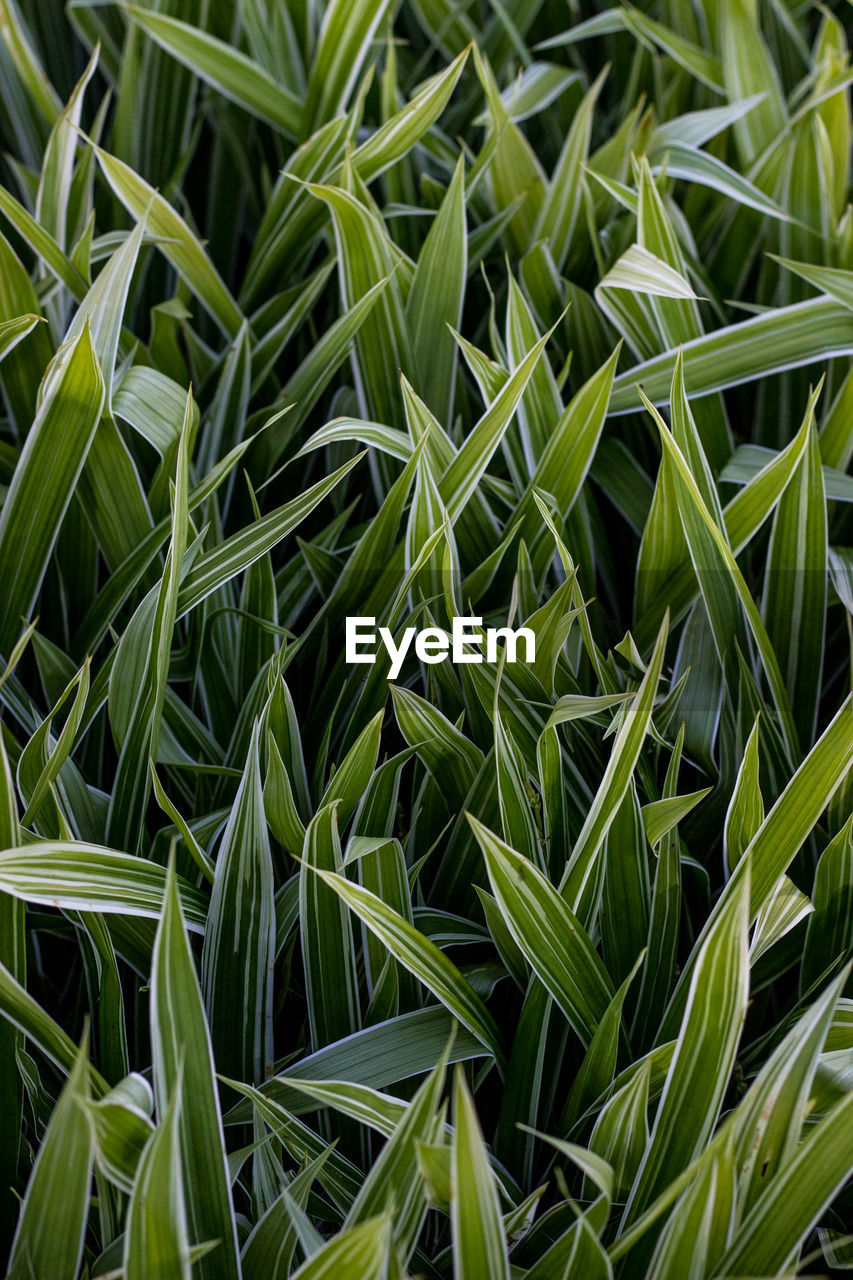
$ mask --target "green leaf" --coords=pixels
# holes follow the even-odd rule
[[[280,84],[258,64],[224,42],[193,26],[168,15],[130,5],[126,9],[133,20],[164,49],[226,97],[294,139],[300,133],[301,103],[296,94]]]
[[[300,855],[305,837],[305,829],[295,803],[290,781],[274,737],[270,733],[268,737],[268,751],[269,767],[263,790],[264,811],[270,831],[288,853],[295,857]]]
[[[297,497],[225,539],[207,553],[201,555],[181,583],[177,604],[177,616],[182,616],[194,608],[216,590],[263,556],[292,531],[359,461],[363,455],[358,455]]]
[[[0,964],[0,1013],[9,1023],[18,1028],[66,1075],[72,1071],[77,1055],[77,1047],[68,1035],[33,998],[8,970],[5,965]],[[91,1066],[90,1071],[92,1093],[98,1098],[107,1092],[108,1086],[95,1068]]]
[[[444,1127],[443,1119],[436,1116],[445,1079],[446,1063],[444,1058],[420,1087],[389,1135],[346,1219],[345,1230],[384,1212],[392,1214],[394,1244],[401,1259],[409,1259],[419,1237],[428,1209],[428,1202],[421,1176],[418,1158],[418,1143],[430,1143],[440,1136]]]
[[[41,321],[42,317],[35,315],[23,315],[0,323],[0,361],[19,344]]]
[[[560,886],[561,895],[571,904],[582,922],[591,918],[600,892],[599,853],[622,799],[628,788],[643,744],[650,727],[653,708],[663,663],[668,631],[668,615],[661,625],[653,653],[636,696],[632,701],[615,738],[605,773],[576,840]]]
[[[24,904],[12,896],[2,895],[0,899],[0,1011],[5,1016],[0,1031],[0,1087],[6,1100],[5,1114],[0,1133],[0,1172],[7,1190],[0,1204],[10,1223],[3,1237],[7,1245],[12,1241],[11,1209],[16,1209],[13,1188],[18,1168],[23,1100],[23,1083],[18,1069],[17,1054],[20,1042],[14,1019],[10,1019],[9,995],[22,997],[21,1003],[50,1031],[55,1029],[60,1045],[66,1038],[58,1027],[51,1028],[48,1020],[17,984],[26,980],[26,925]],[[0,847],[16,846],[21,839],[12,771],[3,739],[0,733]],[[16,657],[24,650],[20,640],[12,659],[0,679],[0,685],[14,667]],[[69,1039],[66,1047],[66,1061],[73,1061],[75,1048]],[[7,977],[9,990],[4,990]],[[29,638],[25,631],[23,643]]]
[[[394,711],[401,733],[410,746],[418,751],[419,756],[451,806],[461,806],[483,764],[483,753],[435,707],[415,693],[394,683],[391,689]]]
[[[321,806],[336,806],[336,821],[341,828],[346,825],[364,795],[377,764],[384,709],[376,714],[361,733],[332,777],[321,799]]]
[[[769,636],[776,652],[791,704],[801,743],[806,746],[814,740],[822,679],[827,591],[827,518],[822,466],[816,431],[812,425],[806,450],[794,476],[780,499],[774,518],[766,570],[763,610]]]
[[[692,1181],[678,1199],[659,1239],[650,1265],[649,1274],[655,1280],[674,1280],[687,1275],[707,1273],[723,1253],[729,1241],[735,1202],[735,1174],[733,1149],[729,1144],[720,1151],[711,1153],[700,1165]]]
[[[721,67],[718,59],[671,28],[652,19],[634,7],[626,5],[625,7],[602,12],[584,22],[575,24],[570,30],[541,43],[538,48],[543,49],[568,45],[589,37],[626,30],[644,43],[659,47],[693,77],[719,93],[722,89]]]
[[[236,337],[243,322],[243,317],[236,303],[211,262],[202,245],[185,220],[138,174],[126,163],[93,144],[98,162],[113,192],[137,222],[144,217],[149,231],[159,239],[165,256],[193,292],[208,310],[228,338]]]
[[[788,867],[844,777],[853,745],[853,702],[848,698],[784,789],[748,845],[741,862],[747,864],[747,855],[751,855],[751,914],[753,918]],[[735,870],[730,885],[741,875],[741,870]]]
[[[775,260],[782,266],[807,281],[823,293],[834,299],[847,308],[853,310],[853,272],[846,270],[793,261],[773,255]]]
[[[389,7],[390,0],[333,0],[325,9],[309,77],[304,108],[305,132],[313,130],[327,121],[346,105],[357,81],[372,41]]]
[[[745,1216],[736,1230],[732,1242],[718,1265],[719,1274],[741,1275],[772,1272],[784,1268],[789,1258],[797,1251],[836,1193],[846,1180],[849,1172],[849,1147],[853,1130],[853,1097],[847,1093],[810,1132],[784,1169],[776,1176],[755,1205]]]
[[[10,0],[0,0],[0,18],[2,22],[4,44],[8,51],[12,65],[42,121],[53,124],[62,109],[60,100],[44,71],[33,47],[25,26],[21,21],[17,8]]]
[[[683,796],[675,796],[652,802],[642,807],[642,816],[646,837],[652,846],[656,845],[703,799],[710,793],[711,788],[706,788]]]
[[[649,1087],[651,1072],[651,1061],[647,1058],[633,1074],[609,1098],[599,1112],[589,1142],[590,1151],[600,1156],[612,1166],[614,1175],[614,1191],[621,1196],[626,1195],[634,1181],[648,1143],[649,1135],[648,1127]]]
[[[672,463],[677,492],[681,495],[680,506],[684,528],[700,587],[711,618],[716,644],[725,675],[734,688],[734,665],[737,660],[737,637],[741,635],[741,653],[746,647],[741,609],[759,653],[786,739],[793,758],[797,753],[797,738],[787,692],[777,659],[765,627],[717,518],[709,510],[699,485],[678,443],[649,400],[641,393],[658,426],[664,450]],[[673,379],[673,392],[683,424],[682,439],[696,441],[684,387],[680,356]],[[710,495],[710,487],[706,475],[705,488]]]
[[[649,1141],[626,1206],[623,1223],[628,1225],[701,1152],[713,1131],[727,1086],[746,1013],[749,969],[747,957],[750,890],[748,857],[735,892],[727,894],[724,908],[717,912],[714,924],[695,949],[688,994],[675,1049]]]
[[[675,477],[665,456],[661,463],[655,495],[644,534],[637,574],[638,610],[639,614],[635,635],[640,644],[648,643],[668,601],[674,619],[678,619],[698,592],[699,586],[684,539],[675,493]],[[732,550],[736,556],[757,532],[774,508],[802,457],[808,440],[808,418],[785,449],[773,457],[762,456],[762,465],[722,511],[722,521]],[[733,478],[727,466],[719,479]]]
[[[32,843],[0,852],[0,887],[21,900],[74,910],[116,913],[153,918],[159,917],[167,877],[164,868],[152,862],[106,848],[75,841]],[[185,881],[180,881],[180,892],[189,927],[200,933],[204,930],[207,908],[206,896]]]
[[[550,334],[547,334],[536,343],[519,364],[483,415],[471,430],[458,452],[439,480],[439,493],[451,520],[458,518],[470,499],[508,427]]]
[[[692,340],[682,347],[686,392],[691,396],[701,396],[833,356],[853,354],[853,319],[847,309],[829,299],[816,299],[777,309]],[[617,377],[614,381],[610,413],[627,413],[637,408],[637,384],[641,384],[650,400],[658,404],[667,404],[674,367],[678,352],[671,350],[643,362]]]
[[[848,953],[850,942],[850,919],[853,906],[853,816],[823,850],[816,868],[812,896],[815,911],[810,918],[806,935],[802,967],[802,982],[805,990],[818,982],[830,967],[838,963]]]
[[[446,106],[460,78],[468,57],[468,50],[464,48],[445,69],[425,82],[405,105],[378,128],[353,152],[352,165],[365,182],[369,182],[413,148],[426,135]]]
[[[454,1131],[451,1146],[451,1198],[450,1202],[454,1276],[459,1280],[509,1280],[510,1268],[500,1212],[497,1189],[473,1103],[461,1070],[457,1068],[454,1081],[453,1102]]]
[[[363,1085],[340,1081],[303,1080],[292,1077],[290,1087],[296,1095],[303,1094],[309,1105],[305,1109],[330,1108],[373,1129],[385,1137],[389,1137],[406,1113],[408,1103]]]
[[[378,283],[387,279],[387,286],[359,327],[355,347],[359,376],[359,393],[366,413],[380,421],[393,423],[398,415],[399,370],[412,370],[411,342],[404,311],[404,282],[408,284],[408,264],[388,233],[374,206],[349,191],[326,184],[310,184],[306,189],[329,208],[334,225],[342,292],[347,308],[354,307]]]
[[[75,298],[81,298],[86,292],[86,281],[70,261],[54,238],[9,191],[0,186],[0,209],[16,230],[54,275],[69,291]]]
[[[351,921],[345,905],[334,891],[342,863],[335,802],[320,808],[306,830],[300,873],[300,907],[301,941],[313,1049],[319,1049],[357,1030],[361,1023]],[[327,873],[337,873],[328,880]]]
[[[662,1029],[662,1034],[682,1012],[688,983],[692,983],[692,974],[699,943],[713,932],[721,915],[730,914],[729,902],[741,898],[743,879],[750,881],[750,920],[754,920],[766,904],[846,774],[853,745],[853,700],[848,698],[784,789],[750,841],[708,919],[692,956],[685,966]]]
[[[844,980],[843,974],[812,1005],[770,1055],[732,1118],[738,1173],[738,1196],[745,1212],[762,1199],[775,1177],[788,1165],[798,1148],[810,1103],[810,1097],[822,1047],[825,1042]]]
[[[689,282],[684,276],[638,243],[624,252],[599,283],[598,289],[617,289],[659,297],[694,300],[696,296]]]
[[[294,1160],[301,1161],[322,1159],[322,1171],[318,1173],[319,1180],[341,1214],[345,1214],[355,1199],[363,1183],[363,1173],[332,1147],[328,1146],[318,1134],[254,1087],[236,1081],[224,1079],[225,1083],[252,1102],[258,1114],[271,1129]]]
[[[459,328],[467,273],[468,242],[466,228],[464,165],[460,159],[441,205],[421,249],[406,305],[406,317],[412,331],[412,355],[417,389],[427,404],[442,421],[449,421],[452,412],[457,346],[447,326]]]
[[[513,938],[542,982],[562,1009],[569,1022],[585,1044],[589,1043],[614,994],[612,986],[602,963],[583,927],[561,896],[534,865],[513,850],[469,814],[468,819],[482,851],[493,892]]]
[[[51,787],[58,777],[63,765],[70,754],[82,720],[89,691],[89,664],[87,661],[63,692],[48,718],[41,725],[22,752],[18,768],[19,787],[27,802],[27,807],[22,817],[22,825],[31,825]],[[76,689],[75,696],[58,738],[53,745],[51,729],[53,719],[70,694]],[[38,770],[34,787],[29,787],[29,779],[25,780],[29,764]]]
[[[142,818],[150,784],[149,759],[157,759],[169,671],[172,641],[177,616],[184,555],[187,548],[189,439],[192,422],[192,396],[188,393],[176,463],[171,542],[165,574],[141,604],[120,643],[110,678],[110,711],[114,729],[119,735],[120,756],[107,816],[107,838],[123,847],[138,848],[142,832]],[[125,724],[116,709],[123,704],[128,686],[132,692]]]
[[[154,1129],[150,1116],[153,1109],[153,1094],[147,1081],[137,1074],[133,1073],[121,1079],[116,1086],[97,1101],[87,1104],[86,1109],[92,1131],[97,1166],[107,1179],[124,1192],[131,1193],[142,1153]]]
[[[740,860],[763,822],[765,814],[759,779],[759,743],[760,723],[757,718],[746,744],[726,816],[724,831],[724,856],[729,874]]]
[[[275,938],[273,869],[263,802],[259,762],[258,725],[253,730],[246,765],[218,853],[202,956],[202,984],[217,1067],[240,1078],[261,1082],[272,1058],[272,974]],[[240,1019],[234,1020],[235,1007],[241,1009]]]
[[[607,73],[603,71],[587,91],[573,118],[539,213],[536,229],[537,238],[546,240],[556,266],[562,270],[570,247],[581,207],[582,191],[582,167],[588,159],[594,109]]]
[[[485,1056],[487,1052],[478,1039],[458,1023],[443,1006],[434,1005],[427,1008],[405,1013],[360,1031],[301,1059],[263,1085],[263,1094],[296,1114],[311,1107],[297,1086],[300,1081],[336,1079],[379,1089],[431,1070],[435,1067],[452,1036],[453,1041],[449,1058],[451,1062]],[[250,1112],[239,1104],[227,1118],[236,1122],[247,1118]]]
[[[524,535],[531,545],[535,568],[544,566],[549,531],[537,517],[536,491],[541,490],[553,497],[557,513],[562,519],[567,516],[577,500],[590,467],[604,426],[613,379],[621,348],[617,347],[601,368],[581,387],[560,416],[538,462],[532,479],[514,515],[514,519],[524,519]]]
[[[155,1267],[157,1274],[176,1280],[190,1280],[191,1266],[182,1180],[180,1148],[180,1074],[174,1094],[158,1126],[151,1135],[141,1155],[130,1199],[124,1246],[124,1274],[127,1280],[141,1280]]]
[[[35,603],[53,549],[96,430],[104,400],[104,384],[88,329],[59,353],[44,385],[41,403],[15,471],[0,514],[0,574],[4,582],[4,619],[0,629],[0,651],[8,652],[17,637],[22,615],[27,618]]]
[[[181,1106],[177,1121],[180,1137],[180,1156],[190,1246],[217,1240],[216,1251],[199,1259],[195,1271],[204,1280],[222,1280],[240,1275],[236,1230],[226,1163],[223,1131],[216,1089],[211,1042],[174,874],[171,870],[168,875],[162,913],[153,950],[150,1005],[154,1088],[159,1114],[165,1115],[174,1092],[180,1087]]]
[[[93,1162],[92,1138],[81,1102],[86,1099],[88,1078],[88,1045],[85,1037],[47,1128],[29,1179],[12,1247],[7,1276],[20,1280],[35,1275],[51,1275],[60,1280],[76,1280],[83,1254]],[[52,1229],[43,1229],[49,1220]]]
[[[712,154],[677,143],[666,146],[665,163],[659,168],[671,177],[682,179],[715,190],[727,200],[758,211],[771,218],[779,220],[788,220],[789,215],[752,183]],[[743,125],[748,123],[745,116],[738,118]],[[758,95],[752,95],[752,100],[757,103]],[[656,165],[653,171],[656,175],[659,170]]]
[[[297,1234],[289,1208],[289,1203],[296,1203],[300,1208],[305,1209],[311,1186],[327,1158],[325,1154],[311,1162],[291,1180],[287,1188],[287,1201],[284,1194],[275,1201],[257,1223],[244,1245],[241,1260],[243,1280],[285,1280],[291,1271],[291,1264],[297,1243]]]
[[[503,1053],[497,1028],[488,1010],[456,967],[430,940],[368,890],[352,883],[339,874],[318,869],[316,873],[367,926],[399,962],[432,992],[445,1006],[484,1046],[495,1058],[500,1065],[503,1061]]]
[[[734,101],[758,94],[764,95],[755,109],[734,123],[733,129],[743,163],[747,165],[767,149],[786,125],[786,110],[777,71],[763,39],[759,25],[755,21],[755,12],[747,0],[726,0],[720,7],[719,28],[724,81],[729,98]]]
[[[579,1070],[573,1082],[561,1117],[562,1127],[568,1129],[583,1115],[587,1108],[599,1098],[611,1084],[615,1073],[625,998],[643,959],[641,951],[628,976],[617,990],[600,1021],[592,1038]],[[598,1152],[606,1157],[606,1153]]]
[[[381,1280],[386,1274],[390,1244],[390,1223],[387,1216],[380,1216],[340,1233],[326,1244],[292,1274],[293,1280]]]
[[[105,383],[107,408],[112,407],[112,390],[114,373],[130,286],[146,227],[146,214],[142,215],[135,227],[99,274],[97,279],[81,301],[64,340],[69,344],[82,336],[84,329],[88,328],[94,350],[100,363]]]

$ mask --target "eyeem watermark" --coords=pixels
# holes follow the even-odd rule
[[[397,643],[388,627],[375,628],[376,617],[348,616],[345,625],[345,661],[352,664],[375,664],[378,643],[384,646],[391,660],[389,679],[396,680],[413,642],[415,655],[425,664],[435,664],[450,659],[454,664],[487,662],[496,664],[500,653],[499,642],[503,641],[507,663],[519,661],[519,642],[524,642],[524,662],[531,663],[535,660],[535,634],[531,629],[503,627],[482,629],[482,617],[454,617],[451,632],[435,627],[428,627],[419,631],[414,627],[406,627]]]

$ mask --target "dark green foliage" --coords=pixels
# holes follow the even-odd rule
[[[90,1277],[345,1280],[675,1280],[797,1275],[845,1264],[853,1154],[853,703],[850,696],[853,595],[853,244],[848,6],[737,0],[596,8],[535,0],[249,0],[59,5],[0,0],[0,1215],[0,1250],[14,1280]],[[345,662],[345,619],[370,617],[397,643],[411,626],[449,632],[458,617],[534,631],[536,659],[463,664]]]

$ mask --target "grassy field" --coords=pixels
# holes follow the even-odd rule
[[[609,1280],[698,1280],[840,1274],[853,1260],[853,821],[853,256],[849,4],[773,0],[600,0],[165,0],[0,0],[0,1262],[14,1280]],[[388,628],[527,627],[536,638],[532,661],[446,662],[346,662],[347,618]]]

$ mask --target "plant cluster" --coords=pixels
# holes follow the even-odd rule
[[[853,701],[853,364],[849,7],[773,0],[675,0],[596,7],[585,0],[142,0],[134,4],[0,0],[0,1228],[0,1248],[13,1280],[406,1280],[696,1280],[813,1274],[849,1265],[853,1160]],[[472,618],[534,636],[515,661],[429,662],[412,635]],[[346,662],[348,618],[385,630],[372,664]]]

